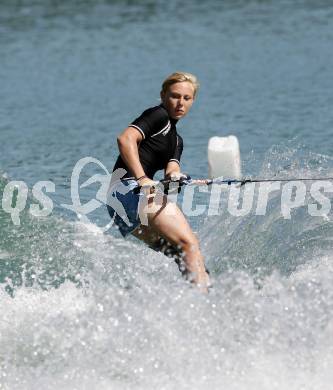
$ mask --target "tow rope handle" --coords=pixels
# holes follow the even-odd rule
[[[179,194],[182,186],[192,184],[193,181],[190,176],[186,177],[175,180],[171,179],[164,179],[160,180],[156,186],[139,186],[139,185],[135,188],[134,189],[134,193],[138,194],[139,192],[140,194],[141,189],[147,188],[154,189],[162,187],[164,193],[167,194],[177,191]],[[170,188],[170,184],[178,184],[173,187],[175,188]]]

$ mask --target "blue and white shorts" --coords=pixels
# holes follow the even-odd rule
[[[140,198],[143,194],[133,190],[139,186],[135,180],[120,180],[110,187],[108,197],[107,208],[111,218],[114,219],[114,223],[118,226],[120,232],[124,237],[131,233],[141,224],[139,216],[138,209]]]

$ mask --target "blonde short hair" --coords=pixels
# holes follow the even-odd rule
[[[189,82],[193,85],[194,89],[194,98],[199,88],[199,83],[195,75],[185,72],[175,72],[170,75],[163,81],[162,86],[162,93],[165,94],[170,86],[176,83],[181,82],[185,82],[185,81]]]

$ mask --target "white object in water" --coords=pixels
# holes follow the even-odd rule
[[[221,137],[215,136],[209,139],[208,148],[208,157],[209,173],[209,177],[212,178],[222,177],[228,179],[241,179],[241,165],[239,144],[238,140],[236,136],[231,135],[226,137]]]

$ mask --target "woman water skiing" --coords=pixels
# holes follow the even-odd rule
[[[126,215],[119,215],[119,209],[116,213],[112,202],[108,202],[108,211],[124,237],[130,233],[147,244],[153,249],[175,258],[180,270],[185,277],[200,288],[200,290],[206,292],[209,285],[209,279],[197,238],[193,232],[183,213],[174,202],[169,201],[166,195],[158,196],[155,190],[157,182],[153,180],[154,174],[159,170],[164,169],[166,179],[179,180],[185,176],[180,169],[180,160],[183,148],[182,138],[177,134],[176,125],[177,121],[186,115],[194,102],[199,85],[195,76],[191,74],[182,72],[176,72],[167,77],[162,84],[160,105],[146,110],[125,129],[117,138],[120,154],[116,162],[113,172],[110,189],[113,199],[120,203]],[[148,198],[144,210],[138,210],[143,193],[139,194],[137,190],[138,186],[149,192]],[[125,173],[119,181],[115,174],[118,169]],[[143,211],[147,220],[144,224],[140,218]]]

